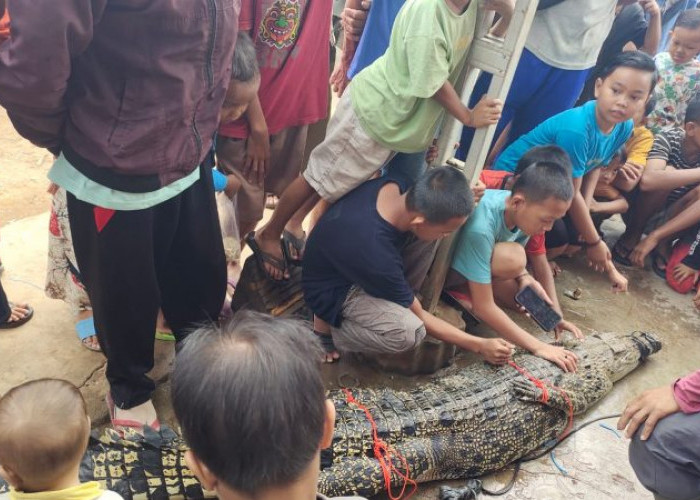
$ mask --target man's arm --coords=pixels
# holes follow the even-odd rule
[[[583,176],[581,191],[585,202],[587,207],[590,207],[593,200],[594,193],[600,177],[600,168],[597,168],[587,173],[584,177]]]
[[[6,108],[9,116],[18,132],[37,146],[55,149],[60,147],[61,137],[67,113],[64,98],[71,72],[72,59],[80,55],[89,45],[92,39],[94,26],[99,22],[108,0],[33,0],[13,2],[9,8],[12,21],[12,37],[0,47],[0,105]]]
[[[342,54],[334,69],[329,81],[333,90],[338,96],[342,95],[349,82],[347,75],[363,32],[368,14],[371,4],[371,0],[346,0],[344,9],[342,15],[343,37],[342,48]]]
[[[266,122],[259,98],[257,95],[249,105],[245,113],[245,117],[248,123],[249,131],[249,135],[246,146],[246,156],[242,173],[250,183],[263,187],[265,176],[267,172],[271,153],[270,150],[270,139]]]
[[[649,191],[670,190],[700,182],[700,168],[693,168],[680,170],[667,165],[665,160],[655,158],[648,160],[647,167],[642,176],[640,183],[640,189],[643,191]]]
[[[576,363],[577,357],[572,353],[560,347],[550,345],[539,340],[517,325],[494,301],[491,284],[486,284],[469,281],[469,289],[473,302],[474,314],[487,324],[506,340],[538,356],[548,360],[556,364],[565,371],[570,372],[576,371]]]
[[[506,362],[510,359],[512,352],[512,345],[500,339],[487,339],[474,336],[459,329],[426,311],[422,307],[419,301],[416,298],[410,307],[411,312],[418,316],[425,325],[427,333],[438,340],[455,345],[464,350],[468,350],[481,355],[489,362],[495,364],[502,364]]]

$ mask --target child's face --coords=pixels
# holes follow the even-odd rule
[[[220,113],[219,119],[220,123],[229,123],[234,121],[241,117],[246,111],[250,104],[256,96],[260,85],[260,78],[257,77],[252,80],[247,82],[243,82],[236,80],[231,80],[230,84],[225,97]]]
[[[649,72],[627,67],[619,67],[604,79],[597,79],[595,86],[595,96],[597,100],[597,115],[608,125],[614,125],[629,120],[638,112],[643,110],[650,93],[653,74]]]
[[[676,27],[671,33],[671,38],[668,50],[672,60],[676,64],[684,64],[690,62],[700,54],[700,29],[692,29],[680,27]]]
[[[468,217],[455,217],[441,224],[434,224],[427,221],[421,216],[414,218],[411,224],[411,230],[421,241],[433,241],[441,239],[448,236],[462,226],[466,221]]]
[[[693,122],[687,122],[684,126],[685,132],[686,132],[685,136],[685,140],[691,141],[696,148],[700,148],[700,124]]]
[[[615,179],[618,172],[622,165],[620,156],[615,156],[610,162],[607,166],[602,167],[599,179],[600,182],[607,184],[611,184]]]
[[[512,196],[512,202],[515,209],[515,221],[518,228],[529,236],[541,234],[552,229],[554,222],[564,216],[570,207],[572,201],[564,201],[551,197],[543,201],[536,202],[525,200],[522,195],[518,194]]]

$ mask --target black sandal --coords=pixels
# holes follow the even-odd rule
[[[668,262],[668,259],[659,252],[654,250],[651,257],[651,266],[654,273],[661,278],[665,280],[666,278]]]
[[[634,265],[629,258],[630,253],[632,253],[632,249],[625,248],[616,243],[611,252],[613,262],[628,267],[633,267]],[[618,246],[622,247],[625,252],[624,255],[618,247]]]
[[[306,242],[306,234],[304,231],[304,236],[301,238],[296,237],[294,234],[287,230],[284,230],[282,234],[282,248],[287,262],[293,265],[300,266],[302,263]],[[297,255],[301,255],[301,258],[292,258],[290,250],[292,248],[295,250]]]
[[[339,354],[337,349],[333,341],[332,335],[324,334],[314,330],[314,334],[316,334],[319,338],[320,343],[326,355],[323,361],[325,363],[331,364],[337,362],[339,359],[339,357],[334,359],[333,354]],[[328,360],[328,355],[332,356],[331,357],[331,361]]]
[[[31,320],[33,316],[34,312],[33,308],[28,305],[20,305],[9,302],[10,312],[8,319],[0,324],[0,329],[13,329],[21,326]],[[10,321],[12,314],[12,307],[20,307],[27,310],[27,313],[23,317],[19,319],[14,321]]]
[[[260,269],[268,279],[275,281],[286,281],[289,279],[286,276],[288,269],[286,259],[279,259],[261,250],[255,239],[255,232],[253,231],[246,235],[245,240],[246,243],[250,248]],[[267,270],[265,266],[266,262],[276,269],[282,272],[283,278],[279,280],[273,278]],[[284,256],[284,247],[282,247],[283,253]]]

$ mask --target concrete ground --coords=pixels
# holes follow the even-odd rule
[[[35,309],[35,319],[17,330],[0,331],[0,394],[27,380],[43,377],[61,377],[79,386],[86,398],[93,421],[98,425],[106,422],[104,368],[104,358],[83,348],[74,334],[74,319],[66,304],[46,298],[43,292],[47,256],[48,196],[43,194],[45,172],[49,162],[44,153],[15,138],[8,142],[6,117],[0,115],[0,204],[3,221],[17,219],[1,227],[0,253],[5,269],[2,282],[11,300],[30,302]],[[664,348],[645,365],[616,385],[611,394],[587,414],[577,418],[577,424],[598,416],[619,413],[627,401],[645,389],[672,382],[675,378],[700,367],[698,312],[692,307],[691,296],[679,296],[648,270],[624,270],[630,281],[630,293],[613,295],[606,280],[588,270],[580,258],[561,261],[564,272],[556,281],[565,315],[588,332],[645,330],[657,333],[665,340]],[[627,441],[609,428],[594,424],[577,434],[556,450],[556,461],[566,473],[560,471],[549,457],[525,465],[512,491],[504,499],[647,499],[652,497],[636,480],[626,460]],[[351,366],[346,361],[327,369],[328,387],[338,387],[340,376],[350,372],[353,377],[342,377],[342,383],[355,379],[360,383],[404,386],[415,382],[399,376],[388,376],[368,369]],[[157,342],[157,379],[166,378],[173,353],[172,344]],[[167,382],[162,382],[156,394],[155,402],[163,421],[171,425],[175,424],[169,404]],[[508,471],[484,479],[489,489],[497,489],[509,480]],[[437,498],[437,485],[421,485],[416,499],[424,500]],[[584,289],[582,300],[574,301],[563,296],[562,291],[577,287]],[[486,328],[479,327],[477,333],[490,335]],[[524,323],[534,333],[537,329],[532,323]],[[614,428],[615,419],[604,422]]]

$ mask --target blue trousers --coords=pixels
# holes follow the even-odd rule
[[[571,108],[577,99],[584,85],[590,69],[582,70],[567,70],[556,68],[545,63],[528,50],[524,49],[517,67],[511,87],[506,99],[501,119],[497,125],[494,141],[498,138],[507,125],[512,122],[511,128],[506,146],[550,117]],[[483,72],[478,79],[468,105],[472,109],[487,91],[491,81],[492,75]],[[474,136],[474,128],[464,127],[456,157],[462,160],[465,159]]]

